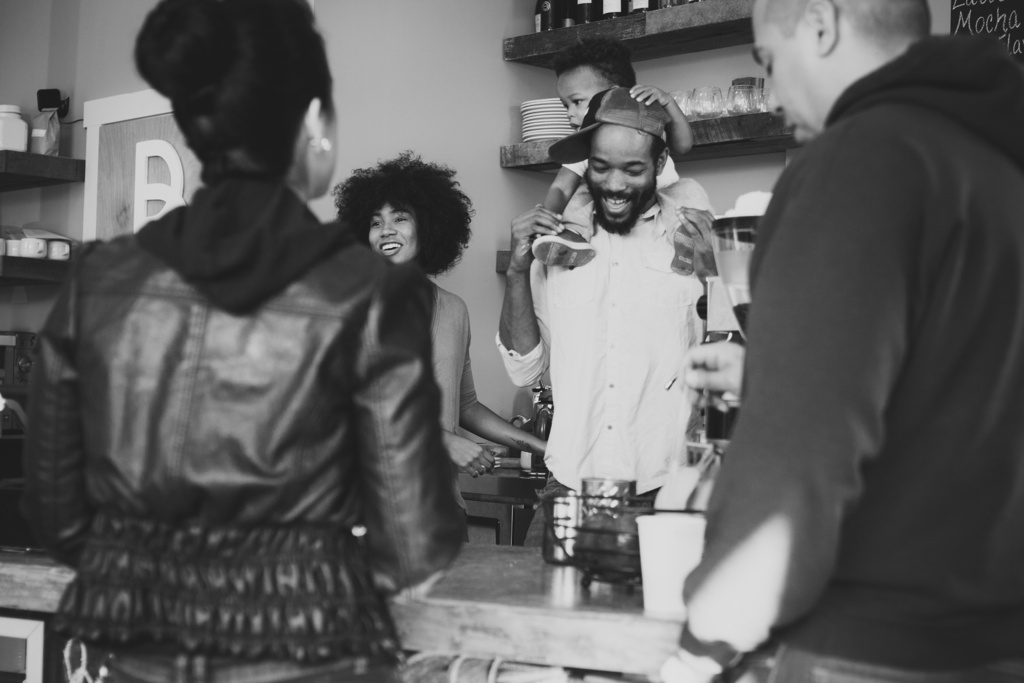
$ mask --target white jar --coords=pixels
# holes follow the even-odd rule
[[[27,123],[21,116],[20,106],[12,105],[0,105],[0,150],[10,150],[24,152],[28,150],[28,138],[29,132]]]

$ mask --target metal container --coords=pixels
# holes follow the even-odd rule
[[[564,496],[552,496],[541,499],[545,523],[542,548],[543,558],[546,562],[553,564],[569,565],[573,564],[573,553],[577,532],[580,525],[583,507],[579,496],[572,494]]]

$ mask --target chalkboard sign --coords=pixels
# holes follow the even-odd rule
[[[997,39],[1016,59],[1024,61],[1024,0],[951,0],[951,33],[955,35],[989,35]]]

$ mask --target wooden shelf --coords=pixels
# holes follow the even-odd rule
[[[751,20],[753,0],[709,0],[704,2],[683,5],[571,27],[513,37],[504,39],[504,60],[550,68],[555,54],[585,38],[612,38],[631,46],[633,62],[673,55],[753,43],[753,34]]]
[[[694,146],[686,155],[672,157],[676,163],[746,155],[780,152],[796,147],[796,143],[780,118],[766,112],[690,122],[694,138]],[[502,146],[500,152],[501,168],[531,170],[555,170],[559,165],[548,157],[548,149],[556,140],[545,140],[533,142]]]
[[[0,152],[0,192],[17,190],[84,181],[85,175],[85,164],[84,160],[4,150]]]
[[[3,255],[0,259],[0,287],[51,284],[58,284],[63,281],[70,266],[70,261],[59,261],[55,260],[14,257]]]

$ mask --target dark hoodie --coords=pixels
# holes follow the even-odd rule
[[[849,87],[833,107],[825,130],[784,170],[760,229],[752,270],[752,292],[742,408],[708,512],[709,531],[705,559],[686,584],[691,632],[747,651],[770,636],[817,654],[912,669],[954,669],[1010,658],[1024,659],[1024,73],[995,42],[978,38],[931,38]]]
[[[907,104],[939,113],[1000,149],[1020,166],[1024,167],[1024,66],[1008,58],[1004,46],[988,38],[962,37],[944,37],[922,41],[911,47],[905,55],[851,86],[836,102],[827,120],[827,126],[878,105]]]
[[[181,207],[146,225],[136,236],[141,247],[165,263],[206,296],[214,306],[234,314],[250,312],[304,274],[316,263],[355,240],[350,230],[340,225],[323,225],[288,187],[279,181],[248,177],[233,177],[197,191],[189,207]]]

